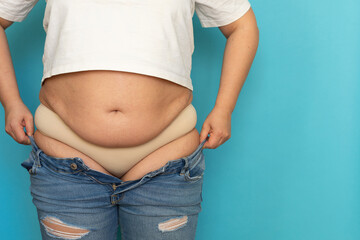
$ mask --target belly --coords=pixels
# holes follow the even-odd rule
[[[192,101],[192,94],[191,90],[167,80],[140,74],[116,71],[104,71],[86,71],[63,74],[54,76],[46,80],[41,88],[39,97],[42,104],[57,114],[67,126],[83,140],[101,147],[110,148],[124,148],[138,146],[146,143],[157,137],[161,132],[169,126],[172,122]],[[118,177],[125,181],[137,179],[149,172],[163,166],[167,161],[185,156],[189,154],[196,149],[199,143],[199,133],[195,128],[170,142],[160,147],[143,158],[125,174]],[[80,157],[90,168],[111,175],[111,167],[104,168],[101,164],[78,149],[59,140],[45,135],[37,130],[34,134],[35,141],[46,154],[56,157]]]

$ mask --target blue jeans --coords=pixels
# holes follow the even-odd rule
[[[197,149],[189,155],[169,162],[161,168],[148,173],[140,179],[129,181],[122,181],[118,178],[89,168],[81,158],[60,158],[47,155],[37,146],[33,137],[29,135],[31,142],[32,150],[28,158],[20,165],[28,170],[31,184],[30,189],[34,204],[37,210],[42,239],[71,239],[116,240],[118,228],[120,224],[122,240],[163,239],[175,240],[179,239],[186,240],[195,239],[198,215],[201,210],[203,176],[205,168],[205,160],[202,148],[208,138],[201,142]]]

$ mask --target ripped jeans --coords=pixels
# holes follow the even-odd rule
[[[46,155],[36,144],[33,137],[29,136],[32,148],[29,158],[22,162],[21,166],[28,170],[30,177],[30,191],[37,211],[42,240],[57,239],[116,240],[119,224],[120,226],[122,240],[132,240],[165,239],[174,240],[178,239],[187,240],[195,239],[196,228],[198,219],[198,215],[201,210],[203,176],[205,168],[205,160],[202,148],[209,136],[202,142],[194,152],[185,157],[170,161],[162,167],[148,173],[139,180],[123,181],[115,177],[89,168],[81,158],[59,158]]]

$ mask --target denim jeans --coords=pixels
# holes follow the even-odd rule
[[[115,177],[89,168],[80,157],[68,158],[60,158],[47,155],[37,146],[33,137],[29,135],[31,142],[32,150],[28,158],[20,164],[28,171],[30,178],[30,190],[33,203],[36,207],[41,234],[43,240],[53,239],[116,240],[118,228],[120,224],[121,240],[176,239],[188,240],[195,239],[198,215],[201,210],[203,176],[205,168],[205,160],[202,148],[208,138],[201,142],[195,151],[187,156],[167,162],[164,166],[148,173],[139,180],[123,181]]]

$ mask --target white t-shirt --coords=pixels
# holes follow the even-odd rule
[[[43,26],[46,33],[44,52],[42,59],[44,68],[41,83],[48,77],[62,73],[89,70],[114,70],[138,73],[162,78],[193,90],[193,86],[190,76],[194,46],[192,17],[196,11],[202,27],[216,27],[228,24],[243,16],[250,8],[249,0],[46,0],[46,6],[43,21]],[[0,0],[0,17],[12,21],[20,22],[25,19],[38,0]]]

